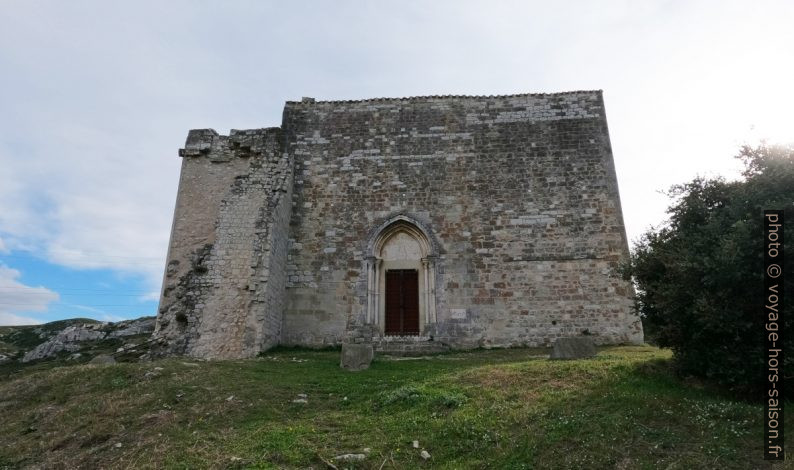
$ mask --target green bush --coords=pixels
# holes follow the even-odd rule
[[[661,228],[647,232],[633,250],[631,264],[626,273],[634,278],[637,288],[637,306],[649,341],[673,349],[675,365],[681,373],[705,378],[738,391],[756,393],[763,385],[765,363],[763,239],[763,210],[782,209],[786,210],[785,229],[786,243],[785,264],[789,273],[794,265],[794,154],[794,146],[761,146],[754,148],[743,146],[739,156],[745,164],[744,180],[738,181],[698,178],[689,183],[672,187],[670,194],[675,201],[668,209],[669,221]],[[794,275],[789,274],[783,287],[785,299],[791,306]],[[794,351],[794,334],[783,335],[785,350]],[[785,315],[784,328],[793,333],[791,315]],[[783,368],[792,369],[794,354],[789,353]],[[788,387],[787,396],[792,397],[792,387]]]

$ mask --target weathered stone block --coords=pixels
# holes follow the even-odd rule
[[[593,340],[588,337],[569,337],[557,339],[554,343],[553,350],[550,359],[556,360],[563,359],[573,359],[590,358],[595,357],[597,353]]]
[[[360,343],[353,344],[349,343],[343,343],[342,348],[340,367],[350,371],[358,371],[367,369],[374,358],[374,349],[371,343],[364,344]]]

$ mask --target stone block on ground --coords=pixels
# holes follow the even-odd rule
[[[572,359],[591,358],[596,356],[596,348],[591,338],[587,337],[569,337],[557,339],[554,343],[553,350],[550,359]]]
[[[343,343],[342,347],[341,360],[340,366],[344,369],[352,371],[358,371],[367,369],[372,361],[374,356],[374,349],[372,343]]]

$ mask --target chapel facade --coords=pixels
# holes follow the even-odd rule
[[[633,311],[633,287],[617,273],[619,264],[628,258],[628,247],[601,91],[575,92],[497,96],[441,96],[351,101],[317,101],[308,97],[285,105],[281,127],[230,132],[227,137],[209,129],[191,130],[181,154],[182,168],[155,335],[163,353],[209,358],[248,358],[279,344],[321,347],[350,342],[372,342],[378,351],[403,352],[485,347],[544,346],[561,337],[588,335],[598,344],[642,343],[641,321]]]

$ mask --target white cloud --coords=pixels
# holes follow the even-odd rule
[[[794,43],[794,2],[693,1],[689,2],[520,2],[379,2],[375,3],[233,2],[222,7],[186,1],[115,3],[97,2],[15,2],[4,7],[4,22],[0,32],[0,70],[14,70],[0,76],[0,228],[5,248],[30,250],[64,266],[108,268],[145,277],[147,290],[159,291],[181,163],[176,154],[190,128],[215,127],[218,131],[279,125],[284,100],[308,96],[335,99],[442,94],[492,94],[603,88],[625,216],[630,237],[661,221],[667,200],[656,191],[703,173],[735,173],[737,163],[731,157],[752,124],[760,134],[785,135],[794,99],[787,80],[793,75],[789,45]]]
[[[64,303],[64,307],[65,306],[88,312],[97,315],[109,315],[105,311],[97,308],[83,305],[68,303]]]
[[[158,301],[160,298],[160,292],[158,291],[150,291],[139,297],[139,300],[144,301]]]
[[[109,313],[103,310],[94,307],[76,304],[64,303],[64,305],[73,308],[87,312],[93,314],[92,318],[107,322],[116,322],[128,319],[131,317],[127,316],[121,316]]]
[[[110,314],[106,314],[98,318],[102,321],[107,322],[113,322],[113,323],[130,319],[131,317],[126,316],[122,316]]]
[[[4,242],[2,238],[0,238],[0,254],[5,254],[9,253],[9,251]]]
[[[42,322],[34,318],[16,315],[5,312],[0,311],[0,326],[9,326],[32,325],[41,324]]]
[[[55,292],[43,287],[32,287],[23,284],[16,280],[20,275],[19,271],[0,264],[0,325],[38,324],[42,322],[33,318],[19,315],[18,313],[46,311],[49,304],[59,300],[59,295]]]

